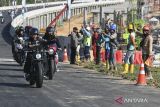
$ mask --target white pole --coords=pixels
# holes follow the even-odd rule
[[[144,11],[144,6],[142,6],[141,11],[141,19],[143,19]]]
[[[26,4],[26,0],[22,0],[22,11],[23,23],[23,27],[25,24],[24,25],[25,20],[25,16]]]
[[[71,15],[71,0],[67,0],[68,8],[68,17],[67,15],[68,21],[70,19]]]
[[[67,14],[67,18],[69,21],[69,35],[70,33],[70,24],[71,12],[71,0],[67,0],[68,7]]]

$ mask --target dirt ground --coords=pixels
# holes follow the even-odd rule
[[[63,26],[57,27],[57,35],[60,36],[66,36],[71,32],[73,27],[78,27],[78,29],[80,29],[83,23],[83,16],[81,15],[77,16],[75,16],[70,19],[70,32],[69,29],[69,21],[67,21],[63,22]],[[90,13],[87,17],[87,19],[90,19],[92,16]]]

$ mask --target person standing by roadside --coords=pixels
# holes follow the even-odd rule
[[[80,37],[78,39],[80,47],[79,53],[80,59],[80,61],[84,62],[84,57],[85,59],[84,52],[84,38],[83,34],[84,36],[82,29],[80,31]]]
[[[96,45],[96,64],[98,65],[100,63],[101,59],[101,53],[102,43],[104,42],[102,38],[102,29],[101,28],[97,28],[98,38],[97,36]]]
[[[86,27],[82,27],[82,30],[84,38],[84,53],[86,61],[89,61],[90,59],[90,50],[91,42],[91,38],[90,27],[88,26]]]
[[[140,44],[140,45],[142,49],[142,58],[144,63],[147,61],[145,60],[152,59],[153,56],[152,55],[153,42],[153,38],[151,34],[149,33],[151,33],[149,25],[145,25],[143,28],[143,38]],[[149,68],[149,65],[145,64],[144,66],[145,72],[147,78],[145,79],[153,79],[151,72]]]
[[[98,39],[98,33],[96,27],[94,27],[93,29],[93,33],[92,36],[93,34],[92,39],[92,47],[94,60],[96,63],[96,51],[97,53],[96,47],[96,43]]]
[[[78,44],[78,36],[79,38],[78,28],[77,27],[73,27],[73,33],[72,31],[70,35],[71,41],[70,45],[71,47],[71,51],[70,60],[70,64],[76,64],[76,51]]]
[[[124,61],[124,69],[123,74],[128,73],[128,71],[131,73],[135,72],[134,71],[134,55],[136,48],[135,35],[136,35],[134,31],[134,27],[133,24],[129,24],[128,29],[129,35],[127,47],[127,51]],[[130,63],[130,67],[129,65]]]
[[[106,64],[106,68],[109,69],[109,62],[110,48],[110,37],[109,28],[107,27],[106,26],[105,31],[104,33],[103,31],[102,38],[105,43],[105,56]]]
[[[117,32],[116,34],[117,25],[115,24],[111,24],[110,29],[110,49],[109,62],[109,67],[110,65],[109,70],[114,70],[112,69],[117,70],[115,57],[114,54],[117,49],[118,44],[116,38],[117,40]]]

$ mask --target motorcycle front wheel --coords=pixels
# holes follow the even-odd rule
[[[36,71],[35,70],[36,74],[36,86],[37,88],[41,88],[43,83],[43,74],[42,65],[39,61],[36,65],[35,69]]]

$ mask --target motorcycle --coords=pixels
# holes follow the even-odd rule
[[[1,19],[1,23],[2,25],[5,21],[3,16]]]
[[[48,61],[48,67],[49,65],[48,69],[49,68],[48,72],[48,76],[49,80],[52,80],[54,75],[57,70],[58,56],[57,51],[57,47],[54,45],[49,45],[48,48],[48,55],[47,53]]]
[[[31,63],[29,69],[30,67],[29,72],[29,77],[26,77],[26,80],[29,81],[30,85],[32,85],[36,84],[37,89],[38,88],[41,88],[43,83],[43,74],[44,76],[43,68],[43,64],[44,50],[40,48],[41,47],[37,45],[36,47],[37,48],[31,51],[27,51],[27,54],[31,55],[30,56]],[[24,70],[28,70],[28,67],[24,67]]]
[[[22,37],[20,37],[15,41],[14,45],[15,44],[14,54],[14,58],[16,61],[16,62],[20,64],[21,67],[24,63],[26,57],[24,47],[24,42],[25,42]]]

